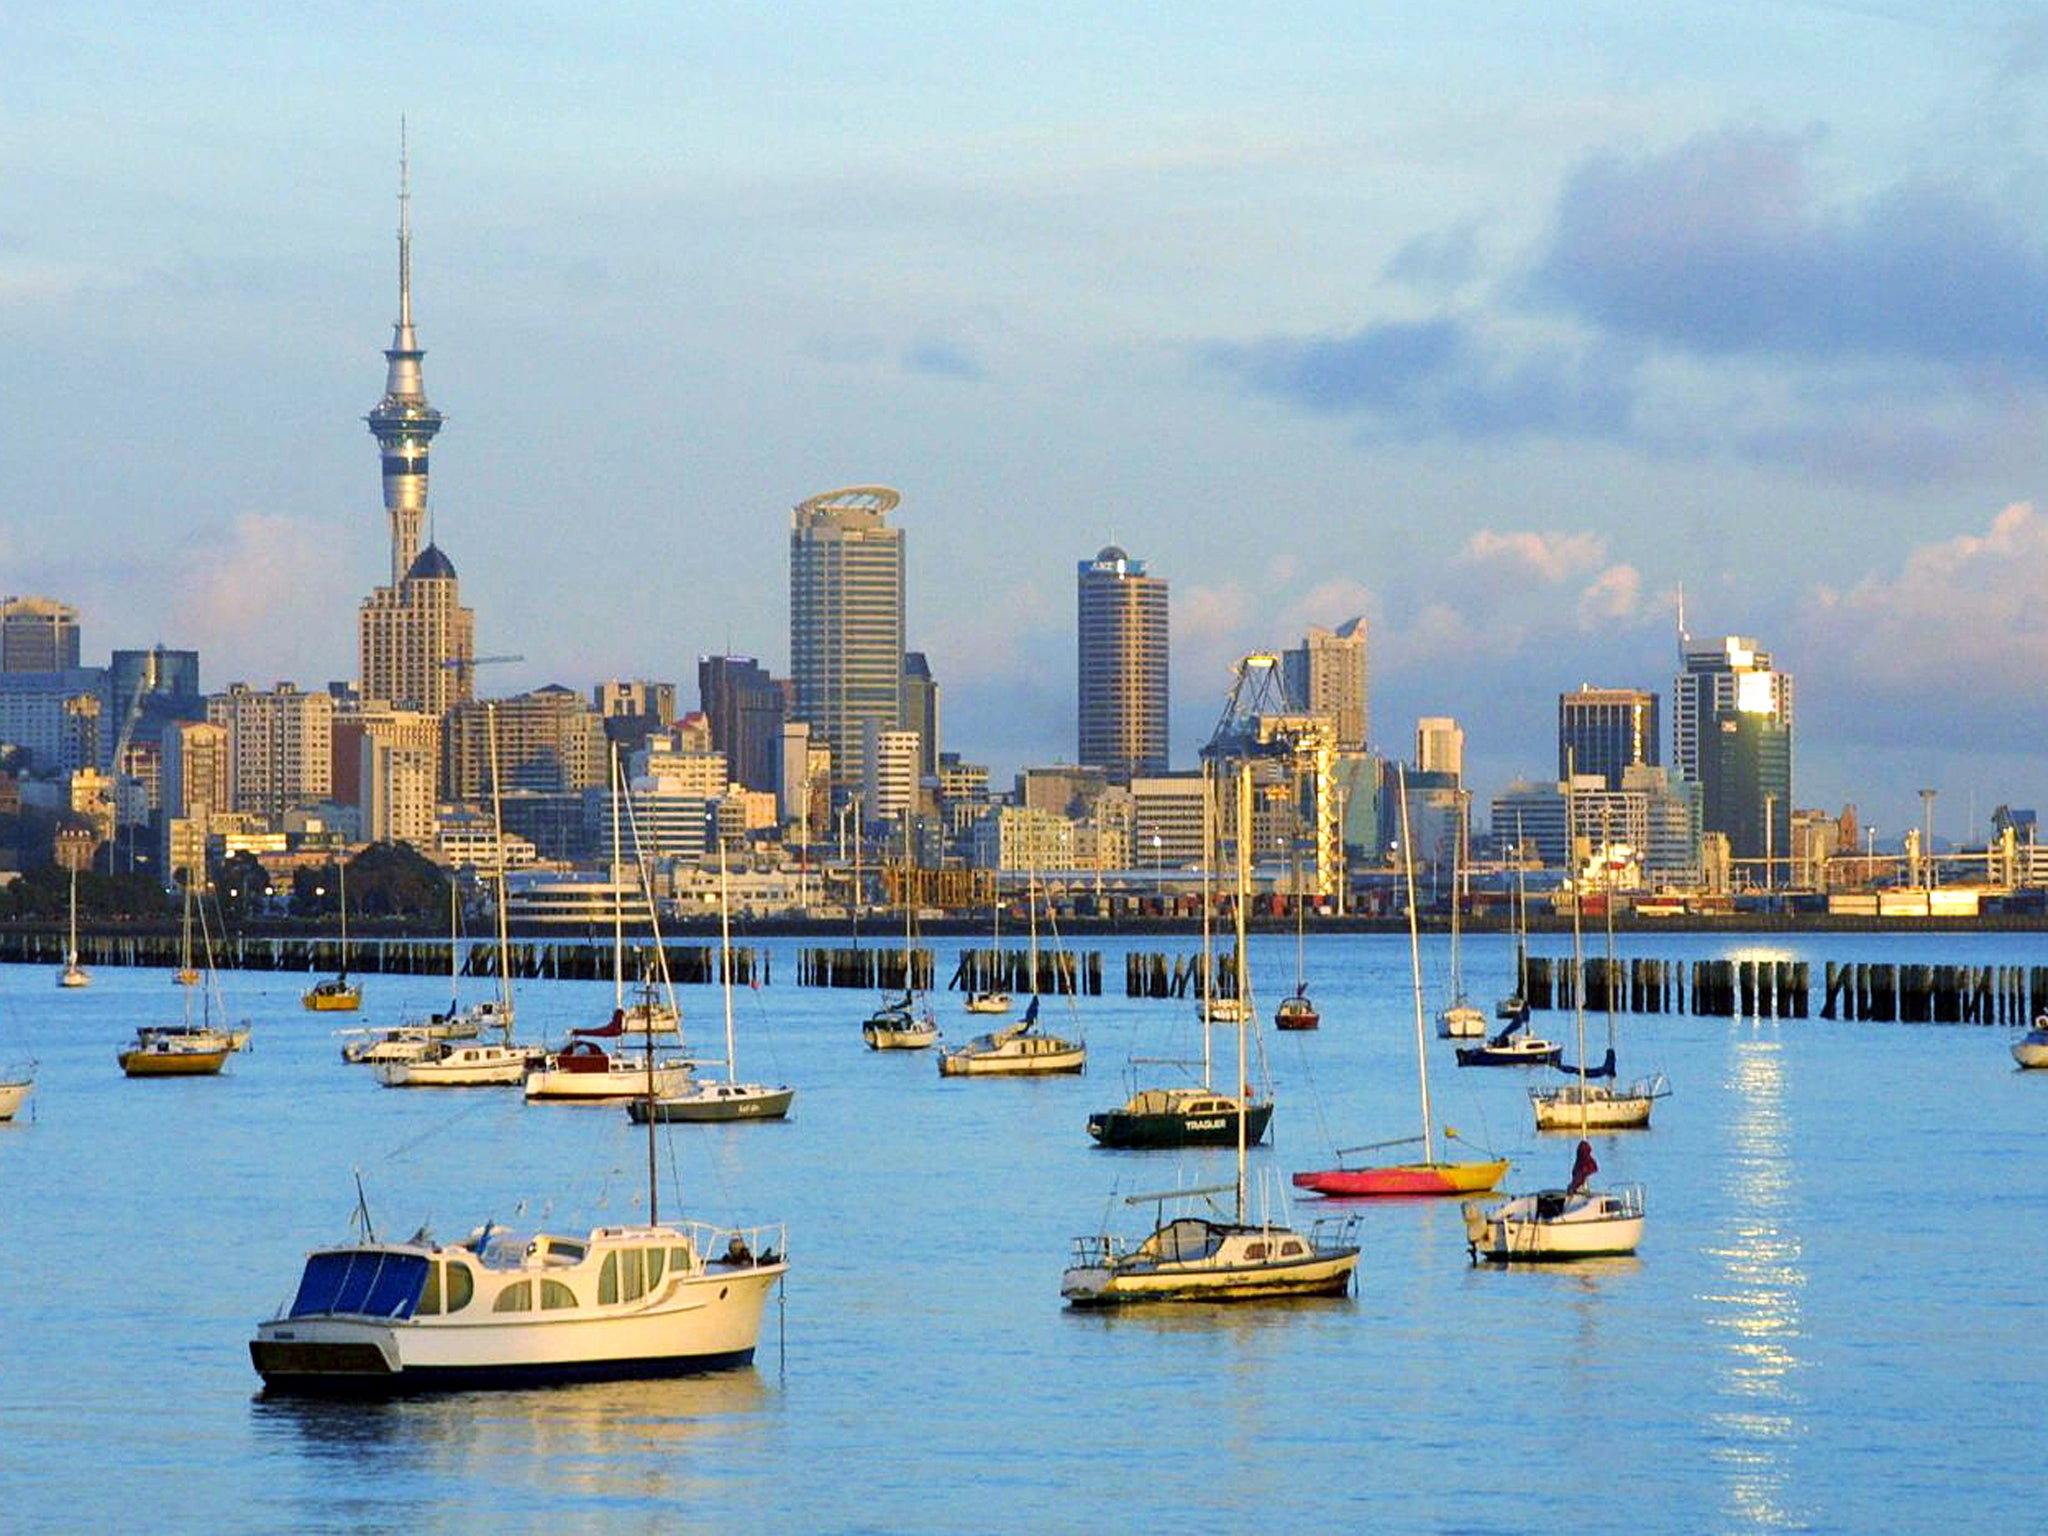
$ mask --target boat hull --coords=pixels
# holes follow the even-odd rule
[[[1051,1075],[1080,1073],[1086,1069],[1086,1045],[1062,1043],[1060,1048],[1038,1051],[1027,1054],[1013,1054],[1002,1051],[978,1052],[966,1049],[941,1055],[938,1065],[941,1076]]]
[[[33,1086],[32,1079],[12,1082],[0,1082],[0,1123],[14,1118],[27,1098]]]
[[[1121,1150],[1178,1148],[1192,1146],[1234,1146],[1237,1140],[1239,1116],[1234,1112],[1210,1113],[1136,1112],[1118,1108],[1089,1117],[1088,1132],[1101,1147]],[[1246,1106],[1244,1135],[1248,1146],[1263,1141],[1274,1110],[1271,1102]]]
[[[316,988],[303,994],[301,998],[302,1005],[306,1010],[320,1012],[347,1011],[359,1011],[362,996],[360,987],[353,987],[339,991],[323,992]]]
[[[1645,1221],[1641,1191],[1632,1187],[1616,1191],[1571,1193],[1552,1190],[1516,1197],[1487,1209],[1466,1209],[1468,1248],[1474,1262],[1506,1263],[1561,1262],[1634,1254],[1641,1242]]]
[[[1530,1095],[1537,1130],[1578,1133],[1648,1128],[1656,1096],[1611,1090],[1591,1084],[1582,1091],[1574,1084],[1551,1090],[1532,1090]]]
[[[1320,1252],[1309,1258],[1293,1263],[1167,1264],[1139,1269],[1122,1266],[1076,1266],[1062,1274],[1062,1295],[1069,1305],[1079,1310],[1170,1303],[1242,1302],[1346,1295],[1357,1266],[1357,1248]]]
[[[618,1102],[651,1094],[660,1097],[684,1093],[689,1083],[689,1068],[685,1065],[656,1065],[651,1073],[642,1065],[618,1064],[618,1069],[607,1071],[568,1070],[538,1066],[524,1074],[524,1096],[530,1101],[575,1102]]]
[[[1562,1044],[1536,1040],[1498,1046],[1490,1043],[1474,1047],[1461,1047],[1456,1050],[1457,1064],[1462,1067],[1555,1066],[1561,1060]]]
[[[1507,1159],[1472,1162],[1411,1164],[1301,1172],[1291,1176],[1294,1186],[1329,1196],[1355,1198],[1404,1197],[1436,1197],[1481,1194],[1493,1190],[1507,1171]]]
[[[968,996],[963,1007],[968,1013],[982,1015],[1006,1015],[1011,1009],[1011,999],[1008,993],[979,993]]]
[[[1282,1030],[1314,1030],[1319,1028],[1320,1016],[1312,1004],[1302,997],[1294,997],[1282,1001],[1276,1009],[1274,1018],[1275,1028]]]
[[[58,973],[57,984],[60,988],[73,989],[90,986],[90,975],[84,969],[74,966],[67,966]]]
[[[785,1269],[780,1264],[733,1271],[715,1269],[679,1285],[670,1303],[637,1315],[555,1321],[494,1321],[458,1324],[331,1315],[277,1319],[261,1324],[250,1345],[252,1363],[269,1391],[288,1394],[374,1397],[452,1390],[516,1388],[574,1382],[669,1377],[744,1366],[754,1357],[766,1297]]]
[[[1447,1008],[1437,1017],[1437,1031],[1438,1038],[1465,1039],[1484,1038],[1488,1032],[1488,1024],[1485,1015],[1478,1008],[1467,1005]]]
[[[2011,1046],[2011,1053],[2018,1066],[2025,1069],[2037,1069],[2048,1068],[2048,1034],[2038,1038],[2032,1034]]]
[[[635,1123],[646,1123],[650,1117],[658,1122],[713,1123],[786,1118],[796,1090],[786,1087],[767,1089],[744,1084],[734,1090],[730,1084],[697,1084],[696,1090],[677,1097],[657,1098],[650,1103],[644,1097],[627,1101],[629,1115]]]
[[[218,1049],[192,1050],[139,1047],[119,1052],[117,1059],[125,1075],[132,1077],[159,1077],[217,1075],[221,1072],[232,1048],[224,1045]]]

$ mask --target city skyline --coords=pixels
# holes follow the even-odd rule
[[[1545,769],[1557,695],[1586,682],[1662,691],[1671,673],[1679,585],[1696,635],[1759,634],[1801,683],[1798,803],[1858,806],[1886,832],[1920,822],[1917,788],[1937,785],[1943,836],[1980,835],[1995,804],[2039,801],[2043,627],[2028,601],[2048,570],[2048,523],[2033,511],[2048,454],[2035,134],[2013,113],[2048,59],[2023,8],[1875,16],[1810,7],[1704,18],[1674,7],[1589,20],[1567,45],[1546,21],[1452,7],[1387,30],[1338,6],[1192,15],[1168,37],[1136,9],[1094,7],[947,31],[932,17],[801,7],[779,33],[741,11],[591,20],[570,45],[546,10],[513,9],[503,45],[472,61],[459,29],[424,24],[415,54],[436,95],[408,102],[375,58],[372,26],[321,19],[251,37],[268,86],[239,93],[218,76],[216,31],[122,7],[36,29],[0,70],[24,117],[15,174],[27,215],[0,256],[0,306],[19,355],[47,359],[5,426],[17,497],[0,525],[0,587],[77,606],[90,655],[157,642],[199,650],[214,686],[350,676],[353,609],[386,564],[359,457],[364,369],[388,312],[396,122],[410,112],[415,275],[452,421],[437,490],[482,650],[524,653],[492,690],[688,673],[696,655],[746,651],[786,676],[782,517],[815,487],[880,482],[904,492],[909,631],[946,689],[946,745],[1002,769],[1065,755],[1074,657],[1066,562],[1114,541],[1173,581],[1172,760],[1192,761],[1242,655],[1362,613],[1373,627],[1374,745],[1398,754],[1419,716],[1458,718],[1481,787]],[[786,111],[864,66],[887,83],[868,104]],[[219,411],[253,393],[265,412],[220,474]],[[1043,87],[1022,100],[968,86],[1020,55]],[[117,452],[51,454],[89,418]],[[1102,66],[1138,47],[1157,63],[1145,82]]]

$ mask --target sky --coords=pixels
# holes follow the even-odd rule
[[[878,482],[903,493],[911,648],[926,650],[944,693],[944,745],[1003,774],[1074,754],[1074,564],[1114,541],[1172,584],[1173,759],[1187,766],[1222,712],[1236,659],[1363,613],[1370,624],[1374,745],[1407,756],[1418,715],[1458,717],[1480,803],[1510,778],[1554,772],[1556,695],[1584,683],[1670,690],[1679,591],[1693,636],[1752,635],[1797,681],[1795,797],[1893,832],[1919,823],[1928,786],[1942,838],[1981,837],[1993,807],[2048,802],[2048,429],[2048,12],[2011,3],[1559,4],[688,4],[276,7],[116,3],[46,12],[0,50],[0,342],[5,342],[0,591],[51,594],[80,608],[87,659],[154,642],[200,649],[206,686],[351,677],[357,605],[389,563],[370,410],[395,314],[398,124],[411,144],[415,306],[430,398],[448,420],[433,449],[433,526],[475,611],[490,691],[655,676],[694,696],[695,657],[731,650],[786,670],[788,510],[817,491]]]

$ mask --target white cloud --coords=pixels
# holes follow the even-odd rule
[[[210,656],[262,656],[276,658],[280,667],[311,654],[332,654],[332,643],[307,644],[308,615],[317,615],[330,631],[340,616],[353,614],[349,575],[324,556],[334,543],[303,520],[271,514],[243,513],[227,524],[194,530],[178,555],[186,573],[173,614],[173,631]],[[299,678],[302,686],[316,686],[320,679]]]
[[[1471,536],[1457,557],[1464,563],[1533,575],[1551,583],[1596,569],[1606,554],[1606,537],[1589,531],[1573,532],[1523,530],[1503,532],[1483,528]]]
[[[1617,564],[1602,571],[1581,593],[1578,604],[1577,621],[1581,631],[1592,631],[1612,622],[1634,618],[1641,608],[1642,577],[1633,565]]]
[[[2048,589],[2048,524],[2029,503],[2013,503],[1994,516],[1985,531],[1914,547],[1894,574],[1872,572],[1844,592],[1823,586],[1813,590],[1809,621],[1813,644],[1834,651],[1859,684],[1887,693],[1903,683],[1951,689],[1961,685],[1981,694],[1992,688],[2011,688],[2033,696],[2048,665],[2048,609],[2041,594]]]

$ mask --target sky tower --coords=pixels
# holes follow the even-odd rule
[[[365,420],[380,445],[384,499],[390,527],[392,587],[396,588],[409,572],[421,549],[421,531],[427,505],[430,442],[442,427],[442,414],[429,405],[424,390],[420,348],[414,333],[410,289],[409,168],[402,123],[399,230],[399,311],[391,345],[385,352],[388,368],[384,395]]]

